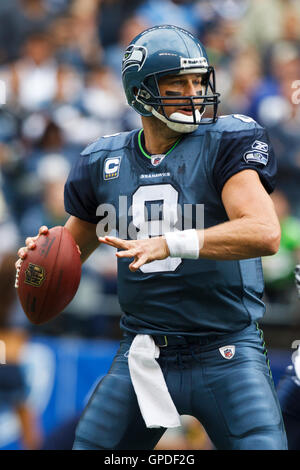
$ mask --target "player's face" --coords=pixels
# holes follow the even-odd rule
[[[188,96],[197,96],[201,97],[204,93],[204,87],[202,84],[202,78],[201,74],[185,74],[183,75],[170,75],[163,77],[159,80],[159,87],[161,96],[173,97]],[[191,116],[193,115],[192,109],[189,99],[185,100],[177,100],[177,103],[182,103],[181,107],[173,106],[164,106],[165,112],[168,117],[175,112],[179,112],[186,115]],[[201,109],[201,99],[198,99],[196,108]],[[171,102],[167,100],[163,100],[164,105]]]

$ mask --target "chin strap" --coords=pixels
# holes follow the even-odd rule
[[[177,132],[182,133],[189,133],[193,132],[197,129],[199,124],[193,124],[193,116],[188,116],[179,112],[175,112],[170,115],[170,118],[175,120],[182,121],[186,121],[186,123],[179,122],[175,122],[171,121],[161,114],[153,107],[148,105],[144,105],[145,109],[153,114],[157,118],[163,122],[171,129]],[[195,112],[197,122],[200,123],[202,116],[198,109]]]
[[[169,118],[180,121],[186,121],[186,123],[179,122],[175,122],[171,121],[157,111],[153,106],[147,105],[139,99],[138,94],[136,97],[136,101],[143,105],[146,111],[150,112],[154,116],[163,122],[171,129],[177,132],[182,133],[189,133],[193,132],[197,129],[199,124],[193,124],[193,116],[188,116],[179,112],[172,113]],[[201,123],[200,122],[204,113],[204,111],[200,114],[199,110],[195,110],[196,120],[197,123]]]

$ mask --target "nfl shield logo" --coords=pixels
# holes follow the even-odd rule
[[[165,157],[165,155],[161,154],[163,155],[152,155],[151,158],[151,162],[153,166],[158,166],[162,161]]]
[[[30,262],[25,272],[25,279],[24,281],[25,283],[35,287],[40,287],[43,283],[46,277],[45,269],[42,267],[34,264]]]
[[[222,356],[226,359],[231,359],[235,354],[235,346],[233,345],[230,345],[226,346],[219,348],[219,350]]]

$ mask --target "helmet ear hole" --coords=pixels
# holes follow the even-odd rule
[[[140,90],[136,87],[135,86],[132,90],[132,95],[134,99],[133,98],[133,103],[135,103],[139,97],[139,92]]]

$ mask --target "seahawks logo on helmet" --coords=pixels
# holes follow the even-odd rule
[[[144,64],[147,56],[147,49],[143,46],[130,45],[126,50],[124,56],[122,64],[122,73],[123,73],[130,67],[137,66],[137,71],[140,71]]]

